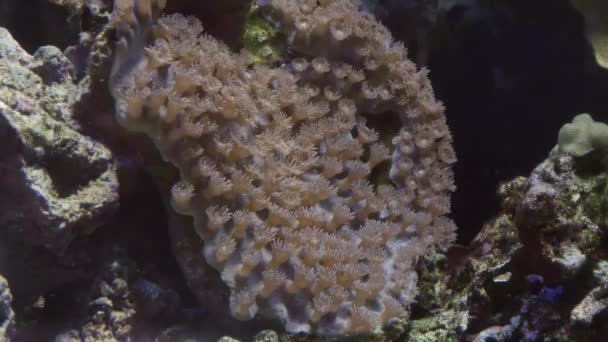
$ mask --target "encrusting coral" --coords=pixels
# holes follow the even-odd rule
[[[420,70],[406,57],[406,51],[369,13],[358,11],[358,1],[340,0],[308,1],[273,0],[259,3],[286,37],[291,56],[282,66],[273,68],[253,63],[246,52],[233,54],[224,44],[202,33],[203,29],[198,19],[177,14],[159,17],[165,0],[116,0],[113,21],[119,36],[110,83],[118,121],[128,129],[151,136],[164,158],[180,169],[181,179],[172,189],[172,204],[176,211],[193,217],[197,233],[205,241],[203,253],[208,263],[221,272],[222,279],[231,288],[230,309],[238,319],[252,319],[257,313],[284,321],[287,331],[335,335],[372,333],[403,313],[416,294],[416,259],[430,248],[448,246],[455,237],[455,225],[445,216],[449,211],[449,192],[454,190],[450,165],[455,161],[442,104],[434,98],[426,70]],[[381,122],[397,115],[402,125],[389,147],[379,141],[379,132],[367,124],[366,118]],[[371,173],[380,169],[388,165],[391,185],[370,184]]]
[[[564,125],[559,132],[557,149],[561,152],[577,157],[582,157],[595,151],[600,153],[603,157],[608,151],[608,126],[604,123],[594,121],[592,117],[588,114],[580,114],[573,118],[573,122]]]

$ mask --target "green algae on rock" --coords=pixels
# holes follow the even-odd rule
[[[251,10],[246,22],[242,40],[244,48],[251,53],[256,63],[271,65],[281,60],[286,52],[285,40],[281,32],[274,27],[262,14],[259,6],[254,5]]]

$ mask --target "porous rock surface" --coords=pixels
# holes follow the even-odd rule
[[[72,67],[68,60],[57,48],[50,46],[41,47],[32,57],[26,53],[4,28],[0,28],[0,134],[3,142],[0,146],[0,189],[0,225],[2,232],[16,236],[31,243],[44,246],[57,253],[61,253],[76,235],[89,233],[102,223],[117,209],[118,201],[116,169],[110,151],[100,144],[79,133],[71,117],[71,106],[76,88],[72,80]]]
[[[133,329],[136,319],[136,307],[133,292],[132,284],[137,275],[136,264],[127,257],[124,249],[115,247],[104,250],[104,258],[99,265],[95,265],[95,277],[86,283],[90,288],[82,288],[74,294],[75,298],[74,320],[63,323],[71,328],[59,333],[54,340],[58,342],[70,342],[117,341],[125,342],[135,340]],[[35,330],[40,328],[32,325],[31,329]]]
[[[593,121],[588,114],[575,117],[573,123],[565,125],[560,132],[557,145],[545,160],[534,169],[528,178],[518,177],[501,185],[499,191],[503,204],[502,212],[487,224],[469,247],[468,259],[463,267],[455,269],[443,292],[452,291],[459,294],[453,297],[449,307],[459,308],[458,303],[466,302],[466,307],[460,307],[461,314],[470,317],[463,334],[474,341],[531,341],[551,339],[564,339],[580,341],[593,341],[605,336],[608,319],[607,262],[605,243],[608,233],[606,222],[608,201],[607,191],[608,177],[605,166],[605,152],[602,142],[604,125]],[[494,306],[503,309],[491,315]],[[441,325],[437,325],[437,331],[442,331]]]
[[[11,306],[12,302],[12,296],[10,291],[9,286],[5,278],[0,275],[0,341],[2,342],[10,340],[15,331],[15,315],[13,311]]]

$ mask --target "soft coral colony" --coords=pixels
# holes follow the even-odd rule
[[[449,192],[454,189],[450,164],[456,162],[441,103],[435,99],[425,70],[419,70],[406,56],[406,51],[371,15],[358,9],[358,1],[340,0],[301,1],[279,0],[260,2],[285,37],[291,53],[283,65],[274,68],[253,63],[246,53],[234,54],[224,44],[202,33],[203,29],[198,19],[177,14],[158,17],[165,0],[116,0],[113,21],[119,35],[111,81],[118,121],[129,130],[142,132],[152,138],[166,160],[178,167],[182,179],[172,188],[172,204],[176,211],[193,217],[197,234],[204,240],[203,254],[209,264],[218,270],[231,291],[230,306],[232,314],[239,319],[252,319],[256,314],[281,320],[288,331],[333,335],[348,335],[374,332],[405,312],[415,295],[417,276],[414,268],[418,257],[432,247],[446,248],[454,240],[455,226],[445,215],[449,212]],[[401,126],[388,147],[380,131],[375,131],[367,122],[388,120],[397,116]],[[386,168],[391,184],[373,184],[372,173]]]

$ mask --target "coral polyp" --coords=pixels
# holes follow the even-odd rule
[[[278,68],[257,64],[246,51],[235,55],[222,43],[205,34],[198,19],[177,14],[159,17],[165,1],[116,0],[113,21],[119,36],[111,81],[118,121],[129,130],[146,133],[154,141],[164,158],[178,168],[182,177],[171,193],[176,211],[193,217],[196,231],[204,243],[204,259],[219,272],[231,290],[230,305],[233,316],[248,320],[259,314],[283,321],[288,331],[336,335],[348,335],[374,332],[407,310],[416,293],[416,261],[427,249],[447,247],[454,239],[455,226],[445,215],[450,211],[449,192],[454,190],[450,165],[456,162],[442,104],[435,99],[426,72],[409,61],[406,51],[373,16],[358,9],[358,2],[345,0],[307,1],[272,0],[260,5],[286,39],[291,56]],[[399,122],[390,145],[385,144],[385,132],[369,122]],[[372,173],[383,170],[391,184],[373,184]]]

